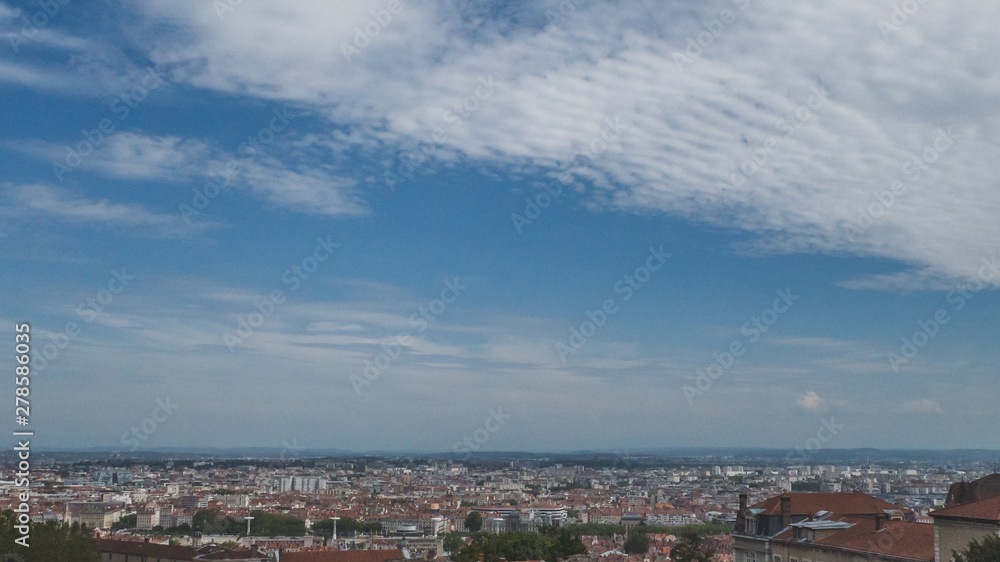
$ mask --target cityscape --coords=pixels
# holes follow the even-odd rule
[[[944,465],[938,459],[920,460],[921,452],[893,453],[870,451],[819,451],[817,460],[831,464],[785,464],[778,451],[698,451],[673,454],[582,453],[548,456],[499,453],[462,459],[446,454],[420,456],[296,457],[286,450],[269,457],[149,454],[130,460],[75,454],[46,455],[33,466],[32,500],[19,505],[15,498],[7,507],[20,514],[26,504],[33,524],[62,523],[93,529],[102,560],[197,560],[320,561],[430,559],[468,560],[472,549],[489,558],[508,553],[509,546],[493,552],[480,544],[483,536],[555,536],[561,530],[577,541],[579,552],[566,553],[572,560],[671,561],[691,542],[710,560],[925,560],[938,560],[941,552],[959,551],[972,541],[1000,533],[1000,474],[984,452],[956,452],[967,464]],[[549,554],[545,546],[529,542],[524,553]],[[14,481],[0,482],[8,490],[17,489]]]
[[[1000,73],[1000,2],[927,0],[662,0],[0,0],[0,346],[6,438],[0,445],[0,562],[407,562],[1000,562]]]

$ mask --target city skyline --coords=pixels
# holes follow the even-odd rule
[[[631,450],[677,447],[948,449],[1000,449],[996,341],[1000,312],[1000,233],[995,100],[1000,68],[982,55],[1000,49],[1000,39],[988,30],[1000,6],[845,2],[820,9],[771,0],[654,3],[566,0],[551,3],[450,1],[434,4],[399,0],[269,5],[221,0],[210,3],[54,3],[49,13],[34,3],[0,2],[0,90],[6,120],[0,141],[0,254],[6,367],[14,368],[14,323],[32,325],[32,423],[37,450],[267,447],[383,451],[526,451]]]

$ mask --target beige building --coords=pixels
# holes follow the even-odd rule
[[[64,522],[72,524],[77,523],[85,525],[90,528],[109,529],[112,524],[120,520],[124,505],[120,502],[67,502]]]
[[[954,558],[954,554],[965,549],[971,541],[981,539],[988,535],[1000,535],[1000,495],[945,508],[929,513],[934,520],[935,536],[935,562],[951,562]]]
[[[140,509],[137,513],[137,522],[136,527],[140,530],[150,530],[154,527],[160,525],[160,509],[157,507]]]

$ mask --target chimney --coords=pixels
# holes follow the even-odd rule
[[[886,515],[878,512],[875,516],[875,530],[878,531],[884,527],[885,523]]]
[[[746,512],[748,501],[748,495],[742,492],[739,496],[739,508],[736,515],[736,519],[735,530],[745,534],[749,533],[745,512]]]
[[[781,516],[781,524],[783,528],[791,525],[791,505],[792,497],[785,495],[780,496]]]

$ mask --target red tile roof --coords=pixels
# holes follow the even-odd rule
[[[96,539],[97,550],[102,553],[120,554],[185,561],[204,560],[230,560],[263,559],[264,556],[245,551],[239,551],[224,549],[220,549],[212,553],[207,552],[209,547],[198,548],[182,546],[175,546],[135,541],[104,539]]]
[[[933,517],[959,518],[992,521],[996,522],[1000,520],[1000,496],[995,496],[980,500],[945,508],[929,513]]]
[[[395,559],[403,559],[403,552],[398,549],[387,549],[385,550],[350,550],[316,551],[284,552],[281,556],[282,562],[384,562]]]
[[[97,539],[96,544],[98,552],[163,558],[181,560],[193,560],[197,554],[197,550],[191,547],[175,546],[133,541],[124,541],[105,539]]]
[[[853,524],[849,528],[838,530],[823,538],[811,543],[806,543],[794,540],[792,530],[788,529],[779,534],[774,540],[791,542],[797,545],[817,545],[839,550],[861,551],[915,560],[934,561],[934,525],[900,521],[884,521],[882,529],[875,531],[875,519],[864,517],[833,517],[828,520],[843,521]]]
[[[756,509],[764,509],[763,515],[781,515],[781,497],[791,497],[791,510],[793,516],[810,516],[820,511],[829,511],[839,515],[862,515],[881,514],[885,510],[890,509],[895,510],[900,508],[890,503],[863,493],[826,493],[792,492],[767,499],[750,507]]]

